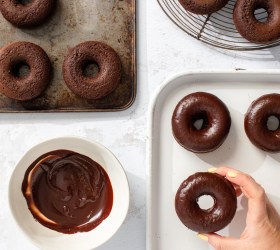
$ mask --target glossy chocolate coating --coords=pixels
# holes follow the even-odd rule
[[[103,43],[94,41],[88,41],[78,45],[72,49],[64,60],[63,69],[63,76],[65,82],[71,91],[82,98],[89,99],[99,99],[106,96],[116,89],[121,80],[122,68],[120,59],[117,53],[109,46]],[[99,71],[96,76],[89,77],[84,74],[84,69],[86,65],[92,63],[97,64]]]
[[[280,1],[272,0],[238,0],[234,8],[233,17],[234,22],[237,29],[240,34],[246,39],[251,42],[265,44],[276,40],[280,38]],[[257,20],[254,14],[255,10],[259,9],[262,8],[266,10],[268,14],[267,22],[261,22]]]
[[[229,1],[230,0],[179,0],[180,4],[188,11],[192,12],[192,13],[201,15],[210,14],[219,10],[223,8]]]
[[[197,92],[186,96],[180,101],[173,112],[172,121],[172,128],[174,137],[181,146],[190,151],[197,153],[204,153],[212,151],[220,147],[228,135],[231,125],[231,119],[229,111],[223,102],[215,96],[211,94],[203,92]],[[194,126],[194,122],[199,119],[203,119],[203,127],[199,130]]]
[[[190,229],[197,232],[204,233],[216,232],[222,229],[230,223],[234,216],[237,208],[237,199],[234,187],[227,179],[217,174],[200,172],[188,177],[180,186],[177,192],[175,200],[175,207],[177,215],[183,224]],[[197,202],[199,198],[204,195],[210,195],[214,200],[214,206],[206,210],[200,208]]]
[[[37,26],[43,23],[52,13],[54,9],[55,5],[55,0],[32,0],[28,1],[20,0],[0,0],[0,10],[5,19],[7,20],[15,26],[22,28],[28,28]]]
[[[265,151],[272,152],[277,153],[275,152],[280,152],[280,126],[274,131],[268,129],[267,124],[268,118],[271,116],[276,116],[280,121],[280,94],[269,94],[260,97],[252,103],[247,112],[245,116],[244,125],[245,131],[248,137],[253,144],[257,147]]]
[[[103,168],[97,163],[88,157],[68,150],[60,150],[47,153],[40,157],[27,169],[22,185],[22,192],[27,201],[28,206],[35,219],[43,225],[53,230],[64,233],[69,234],[80,232],[90,231],[100,224],[103,220],[107,218],[111,211],[113,202],[113,193],[111,184],[108,176]]]
[[[0,92],[12,99],[23,101],[29,100],[33,99],[37,97],[45,90],[51,79],[51,64],[48,56],[42,48],[35,44],[28,42],[14,42],[3,47],[0,51]],[[20,77],[14,73],[14,69],[20,64],[29,65],[29,72],[26,76]]]

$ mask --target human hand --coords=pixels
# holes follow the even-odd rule
[[[225,167],[218,168],[212,168],[207,171],[216,173],[226,177],[235,187],[237,196],[244,194],[248,200],[248,209],[245,228],[239,239],[221,236],[215,233],[207,234],[198,234],[198,237],[209,242],[216,250],[280,250],[280,217],[276,210],[271,203],[265,193],[265,191],[251,176],[233,169]]]

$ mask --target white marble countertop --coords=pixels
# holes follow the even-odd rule
[[[123,165],[127,173],[131,189],[131,203],[128,215],[124,224],[114,237],[100,248],[100,250],[121,250],[128,249],[141,250],[145,249],[145,236],[146,170],[145,149],[147,137],[147,112],[149,100],[155,89],[166,77],[179,71],[191,69],[233,69],[237,68],[254,69],[275,69],[280,67],[280,47],[271,49],[266,51],[268,59],[251,59],[255,56],[251,53],[239,55],[232,53],[226,54],[209,47],[190,37],[174,25],[163,13],[155,0],[138,0],[138,92],[136,101],[132,107],[126,111],[117,113],[87,113],[65,114],[0,114],[0,160],[1,164],[0,183],[0,250],[10,250],[37,249],[32,244],[17,228],[10,213],[8,203],[8,185],[10,177],[16,163],[29,148],[40,142],[53,137],[67,135],[79,135],[100,142],[111,150],[118,158]]]

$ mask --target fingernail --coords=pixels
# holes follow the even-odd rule
[[[213,168],[209,168],[208,171],[208,172],[213,173],[218,169],[215,167],[211,167]]]
[[[197,234],[197,237],[205,241],[208,241],[208,237],[205,235],[201,234]]]
[[[233,178],[237,177],[237,173],[236,172],[229,171],[227,172],[227,176],[229,176],[229,177]]]

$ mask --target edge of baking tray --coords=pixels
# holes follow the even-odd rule
[[[233,70],[190,70],[181,72],[174,74],[166,79],[158,86],[153,95],[150,102],[148,110],[148,120],[147,135],[148,137],[146,146],[147,150],[147,156],[146,161],[147,165],[146,174],[147,182],[146,186],[147,190],[146,205],[146,215],[147,213],[146,222],[146,250],[157,250],[152,248],[152,242],[154,238],[152,227],[152,204],[151,202],[153,198],[152,191],[153,179],[152,181],[153,173],[153,168],[152,164],[153,158],[153,141],[154,137],[153,132],[155,110],[158,102],[162,94],[169,85],[169,83],[182,76],[201,75],[212,74],[210,75],[223,74],[230,74],[228,75],[237,74],[241,74],[245,75],[254,74],[258,75],[279,74],[280,76],[280,70],[254,70],[238,69]],[[279,92],[280,90],[280,77],[279,79]]]
[[[110,110],[109,108],[108,111],[109,112],[123,111],[131,107],[135,101],[137,92],[137,53],[138,49],[137,36],[137,13],[138,9],[137,5],[136,0],[133,0],[133,11],[134,9],[133,15],[134,13],[133,19],[134,19],[133,23],[134,27],[134,31],[132,37],[133,42],[134,46],[133,55],[132,53],[133,59],[133,79],[132,88],[133,86],[132,95],[130,101],[125,105],[122,107]],[[101,111],[105,111],[106,113],[106,110],[101,110]],[[97,110],[95,111],[99,111],[100,110]]]
[[[133,65],[132,90],[131,97],[128,103],[127,103],[123,106],[116,108],[110,108],[106,109],[98,108],[90,109],[92,108],[70,109],[59,109],[39,110],[0,110],[0,114],[3,113],[57,113],[79,113],[86,112],[84,113],[99,112],[106,112],[104,113],[115,112],[124,111],[131,107],[135,101],[137,92],[137,53],[138,49],[137,36],[137,13],[138,9],[137,7],[136,0],[133,0],[132,6],[133,10],[133,19],[134,31],[132,35],[132,39],[134,47],[133,50],[132,57]]]

